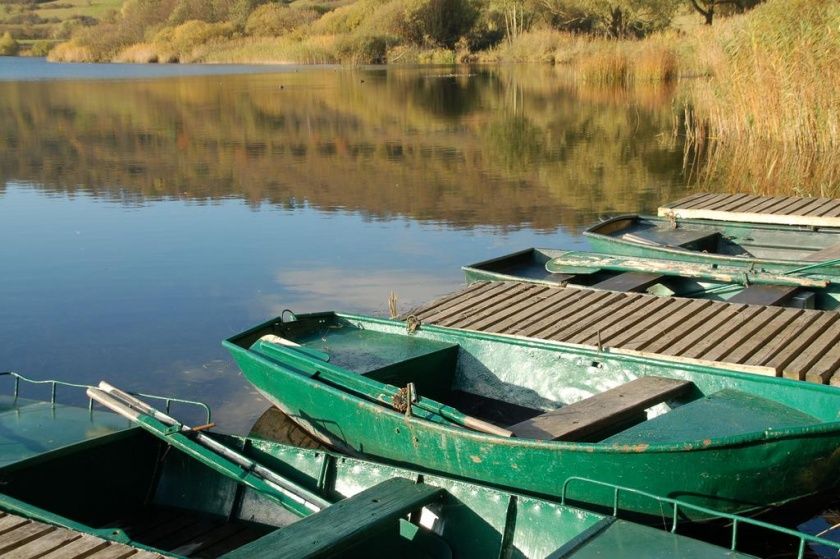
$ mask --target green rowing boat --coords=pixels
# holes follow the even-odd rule
[[[533,248],[463,267],[467,282],[484,281],[516,281],[547,285],[573,285],[613,291],[642,292],[660,296],[671,296],[826,310],[840,309],[840,280],[835,276],[819,274],[819,269],[795,273],[796,266],[788,264],[788,272],[769,271],[743,260],[722,264],[696,263],[638,256],[625,256],[596,253]]]
[[[739,265],[745,262],[771,273],[791,274],[791,265],[795,268],[806,268],[827,275],[840,275],[840,228],[821,228],[793,225],[781,225],[685,219],[672,220],[667,218],[633,215],[623,215],[606,220],[587,229],[584,233],[594,251],[614,255],[638,256],[706,264]]]
[[[671,533],[559,503],[314,450],[303,449],[261,439],[218,434],[186,426],[128,394],[104,383],[87,389],[91,398],[131,419],[136,428],[98,406],[85,409],[17,398],[3,400],[0,410],[1,508],[4,512],[0,550],[19,558],[42,557],[131,558],[192,556],[243,559],[323,557],[426,557],[430,558],[545,557],[586,559],[595,557],[712,558],[753,557],[676,534],[681,513],[692,506],[613,486],[607,488],[621,498],[627,495],[650,499],[676,514],[669,522]],[[800,547],[826,544],[823,539],[751,520],[731,517],[736,523],[757,525],[800,542]],[[576,478],[570,484],[592,484],[591,480]],[[101,541],[125,544],[108,548]],[[739,545],[734,531],[732,549]]]
[[[550,497],[561,497],[566,479],[577,474],[724,511],[746,513],[839,486],[840,477],[840,389],[735,372],[565,344],[422,325],[381,319],[333,313],[302,315],[293,320],[274,319],[224,341],[246,378],[264,395],[308,431],[344,451],[415,465],[424,469]],[[574,498],[585,503],[599,503],[609,496],[594,487],[577,490]],[[657,516],[659,508],[630,498],[622,505],[632,510]]]

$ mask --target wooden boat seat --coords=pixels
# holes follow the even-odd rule
[[[641,292],[653,285],[660,282],[664,276],[659,274],[635,272],[625,272],[603,281],[597,283],[591,286],[598,289],[627,292]]]
[[[757,305],[778,305],[790,300],[799,289],[797,286],[757,285],[750,285],[726,301],[730,303],[735,303]]]
[[[803,260],[817,262],[827,260],[832,260],[840,258],[840,242],[810,254]]]
[[[391,478],[290,525],[280,530],[275,531],[226,556],[231,559],[265,559],[281,557],[320,557],[337,555],[381,531],[392,523],[395,530],[401,517],[439,499],[444,489],[419,483],[403,478]]]
[[[819,424],[820,420],[803,412],[772,400],[733,389],[724,389],[710,395],[677,407],[664,414],[639,424],[606,439],[601,442],[623,444],[660,443],[706,440],[712,434],[717,438],[768,430]]]
[[[711,244],[716,243],[720,236],[720,232],[700,231],[685,229],[664,229],[652,228],[624,234],[622,238],[632,242],[654,246],[683,248],[691,246],[692,248],[701,249]]]
[[[590,438],[615,426],[623,424],[644,412],[647,408],[682,395],[693,386],[693,382],[654,376],[646,376],[558,409],[547,412],[509,427],[516,437],[544,440],[582,441]]]

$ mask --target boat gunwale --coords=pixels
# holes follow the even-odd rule
[[[557,287],[562,285],[566,282],[523,277],[489,270],[481,267],[538,252],[548,255],[548,253],[557,253],[557,256],[550,256],[550,260],[571,251],[560,249],[556,249],[536,247],[531,247],[522,250],[485,260],[461,266],[461,269],[467,277],[467,283],[471,284],[480,281],[488,281],[480,279],[469,279],[468,274],[481,275],[494,278],[490,281],[513,281],[541,285],[549,287]]]
[[[232,352],[245,354],[270,368],[280,368],[286,373],[298,376],[302,381],[378,415],[384,414],[400,421],[414,423],[458,437],[467,437],[481,443],[541,450],[612,454],[669,453],[701,451],[760,444],[771,441],[840,434],[840,418],[813,425],[766,430],[717,438],[708,438],[669,443],[615,443],[611,444],[562,441],[549,441],[491,435],[446,423],[442,423],[406,415],[384,405],[353,394],[295,370],[291,367],[269,358],[240,345],[235,341],[282,322],[280,316],[224,340],[221,345]],[[840,397],[840,391],[833,387],[778,377],[767,377],[739,371],[713,368],[689,363],[676,365],[670,361],[646,357],[612,353],[610,357],[644,365],[656,365],[684,369],[717,376],[743,378],[767,384],[788,384],[798,390],[819,391]],[[603,352],[561,342],[534,339],[502,334],[489,335],[473,331],[423,324],[421,328],[444,333],[451,332],[485,341],[492,341],[496,337],[508,338],[524,346],[545,349],[559,349],[587,356],[603,356]],[[326,311],[299,315],[298,318],[335,317],[353,321],[372,322],[390,326],[404,326],[402,321],[353,314]],[[321,367],[325,364],[305,355],[295,355],[302,360]]]
[[[694,250],[662,245],[648,246],[621,238],[600,232],[601,228],[618,221],[629,220],[635,222],[645,220],[664,223],[670,221],[666,218],[639,214],[625,214],[608,219],[586,228],[581,235],[588,239],[598,239],[621,246],[632,247],[642,247],[659,252],[675,256],[674,260],[679,260],[690,254],[700,255],[706,260],[730,263],[742,263],[746,265],[766,265],[795,267],[805,265],[817,265],[819,261],[767,259],[701,252]],[[813,233],[826,232],[840,236],[840,228],[818,228],[814,229],[804,226],[769,226],[761,223],[723,222],[714,220],[682,219],[676,223],[703,225],[713,227],[748,227],[752,229],[783,230],[788,229],[794,232]],[[829,270],[837,266],[827,266]],[[826,274],[822,275],[835,276],[836,274]]]

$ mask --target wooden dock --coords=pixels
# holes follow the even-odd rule
[[[461,290],[426,304],[402,316],[405,320],[411,315],[424,324],[544,339],[592,347],[608,348],[613,352],[648,356],[840,386],[840,313],[770,306],[730,303],[699,299],[659,297],[638,293],[615,292],[576,287],[557,287],[515,282],[476,282]]]
[[[720,194],[698,193],[658,208],[658,215],[662,217],[673,217],[685,219],[702,219],[788,225],[800,225],[818,227],[840,227],[840,199],[822,198],[759,196],[744,194]]]
[[[7,559],[157,559],[164,559],[162,555],[138,549],[67,529],[35,521],[11,514],[0,512],[0,557]]]

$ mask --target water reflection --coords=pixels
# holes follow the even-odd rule
[[[90,384],[106,378],[127,389],[202,399],[211,404],[226,429],[243,431],[268,406],[242,379],[218,342],[287,308],[300,312],[336,309],[386,315],[388,294],[396,291],[401,311],[461,284],[461,265],[531,246],[583,248],[579,228],[604,213],[655,208],[658,201],[683,195],[682,148],[670,140],[669,92],[658,89],[638,92],[580,92],[554,76],[554,68],[528,67],[461,69],[286,69],[285,73],[185,76],[154,79],[27,81],[0,80],[0,273],[0,368]]]
[[[663,140],[671,124],[669,104],[622,96],[590,99],[553,75],[552,68],[532,67],[526,74],[515,68],[481,69],[452,74],[447,70],[307,70],[283,74],[181,77],[162,80],[19,82],[0,82],[0,179],[30,183],[50,191],[83,191],[128,204],[173,198],[204,202],[232,197],[246,199],[255,207],[267,203],[292,209],[305,203],[326,211],[346,209],[377,219],[401,216],[459,227],[486,225],[503,228],[534,227],[548,231],[562,225],[578,227],[599,213],[653,206],[659,199],[676,197],[684,192],[681,148]]]

